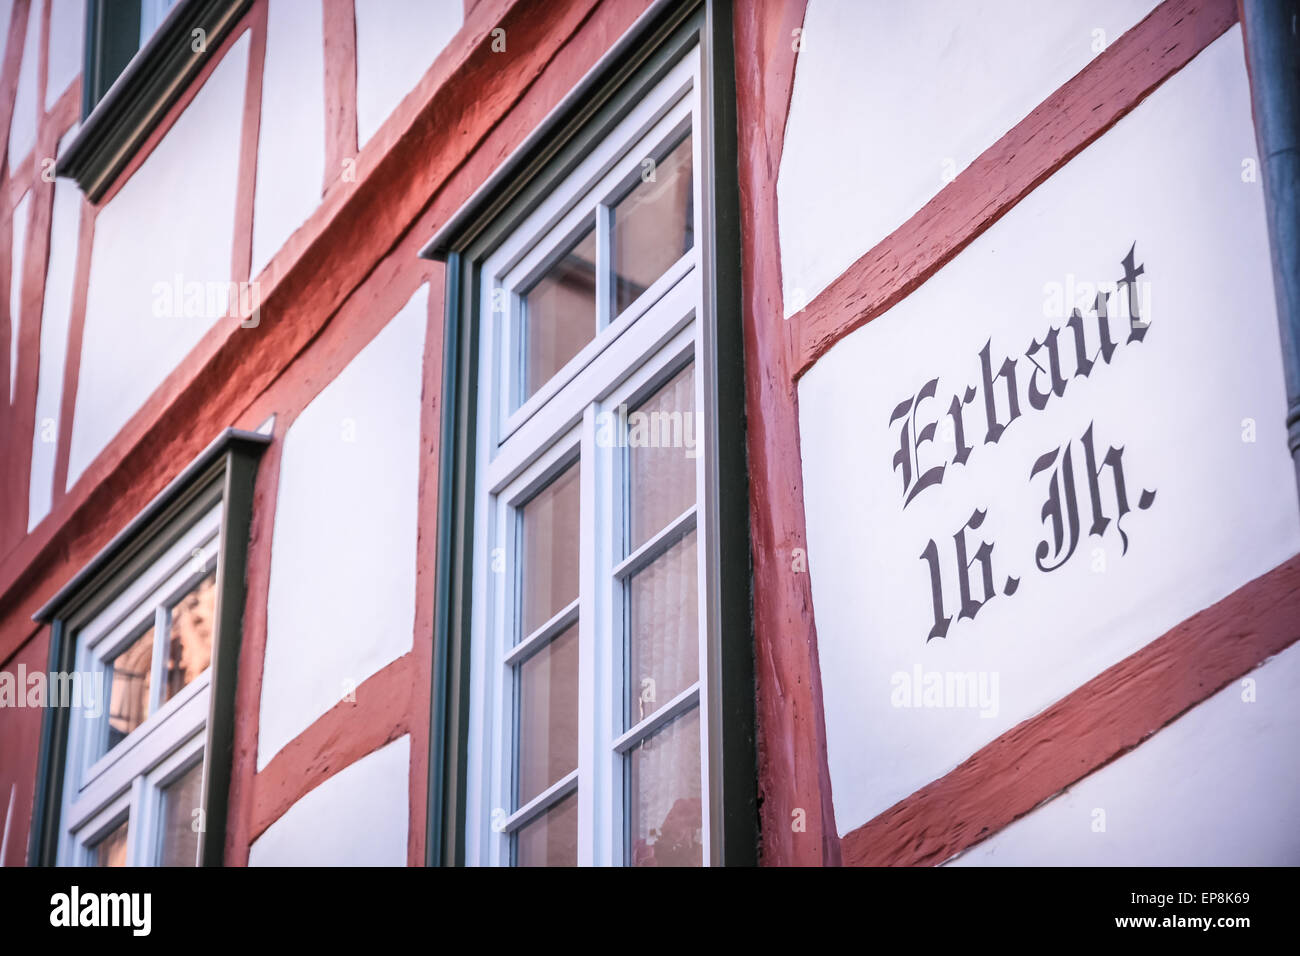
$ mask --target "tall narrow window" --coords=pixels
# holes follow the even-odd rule
[[[478,865],[700,865],[723,862],[722,735],[720,671],[728,652],[748,668],[747,613],[736,615],[730,652],[723,650],[719,471],[717,427],[717,324],[711,180],[704,166],[714,131],[706,105],[701,17],[681,17],[673,31],[558,153],[557,159],[473,240],[452,275],[468,308],[448,319],[467,328],[458,362],[461,432],[444,468],[467,478],[461,493],[464,551],[441,555],[448,618],[450,713],[461,733],[441,767],[450,768],[448,806],[458,806],[443,860]],[[736,819],[754,811],[743,795],[752,778],[752,736],[733,720],[741,777],[733,792]],[[731,587],[747,589],[744,527]],[[723,441],[744,448],[739,415]],[[753,858],[753,842],[732,848],[731,860]],[[752,702],[752,685],[742,687],[740,713]],[[743,472],[731,503],[745,501]]]

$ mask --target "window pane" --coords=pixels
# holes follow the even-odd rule
[[[677,718],[629,752],[631,865],[639,866],[702,866],[702,822],[699,712],[697,708]]]
[[[578,597],[580,509],[579,467],[574,463],[523,507],[521,525],[522,547],[522,567],[521,638],[531,633]]]
[[[627,726],[632,727],[667,703],[698,679],[696,532],[692,531],[630,580],[628,589],[630,617],[628,676],[629,680]]]
[[[518,830],[516,834],[516,866],[577,866],[577,841],[578,801],[576,792],[564,798],[543,814]]]
[[[169,700],[210,665],[215,602],[215,571],[203,579],[170,610],[170,629],[165,692],[164,700]]]
[[[161,847],[161,865],[191,867],[197,865],[199,834],[195,829],[196,821],[202,818],[193,811],[201,809],[202,765],[201,760],[169,785],[163,788]]]
[[[157,30],[169,11],[178,0],[141,0],[140,9],[140,22],[139,43],[142,48]]]
[[[128,820],[124,821],[102,838],[92,849],[92,865],[102,867],[126,867],[128,825]]]
[[[691,137],[688,136],[650,169],[643,169],[642,181],[612,209],[612,243],[615,305],[613,314],[618,315],[693,245],[693,186]]]
[[[590,227],[523,297],[522,332],[525,360],[519,402],[527,399],[594,338],[596,330],[596,240],[594,227]]]
[[[683,370],[628,416],[629,508],[629,554],[696,502],[697,421],[694,411],[694,378],[692,365]]]
[[[108,749],[112,748],[146,719],[149,707],[154,636],[154,629],[152,626],[108,663],[110,694]]]
[[[516,807],[523,805],[576,768],[578,760],[578,625],[574,624],[550,641],[546,646],[519,665],[518,762],[517,795]]]

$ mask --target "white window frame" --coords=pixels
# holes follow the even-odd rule
[[[207,728],[211,691],[211,668],[206,668],[169,700],[162,701],[166,678],[167,610],[217,568],[223,506],[219,503],[205,513],[103,609],[75,628],[75,674],[100,689],[98,701],[81,701],[70,710],[58,850],[58,865],[92,865],[97,841],[128,818],[127,866],[158,865],[161,851],[160,829],[163,789],[206,758]],[[151,624],[155,627],[148,717],[116,745],[105,752],[111,689],[108,679],[109,662]]]
[[[643,739],[695,706],[699,706],[702,861],[712,862],[709,698],[708,533],[704,428],[698,424],[704,413],[703,271],[704,223],[700,51],[694,45],[486,259],[480,272],[481,292],[478,411],[473,519],[474,565],[488,572],[474,575],[472,592],[465,859],[469,865],[509,865],[512,832],[577,788],[579,865],[621,865],[626,861],[624,755]],[[514,342],[520,323],[520,294],[596,218],[597,263],[609,261],[611,207],[640,175],[642,160],[663,155],[689,130],[692,135],[694,245],[619,316],[610,316],[609,268],[598,271],[596,337],[517,409],[510,402],[518,387]],[[622,554],[622,503],[626,479],[624,447],[599,447],[596,437],[601,414],[641,402],[693,361],[697,420],[696,504],[629,557]],[[698,675],[695,683],[633,728],[624,729],[623,583],[692,529],[697,530]],[[575,620],[579,620],[579,768],[527,804],[512,813],[511,666]],[[514,532],[518,508],[576,458],[581,471],[580,592],[577,600],[516,646],[511,594],[517,574]]]

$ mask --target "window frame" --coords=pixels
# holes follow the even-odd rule
[[[539,410],[521,404],[522,420],[501,419],[510,397],[503,386],[483,430],[476,398],[485,358],[478,326],[486,262],[523,220],[564,201],[553,196],[554,187],[573,173],[693,47],[697,49],[699,110],[694,132],[698,174],[695,246],[687,256],[701,272],[701,300],[695,317],[700,345],[691,345],[704,430],[697,438],[702,465],[697,486],[698,555],[702,666],[698,682],[706,744],[700,751],[708,788],[701,794],[708,831],[706,865],[756,863],[758,846],[748,499],[744,428],[717,426],[744,421],[743,340],[740,311],[739,228],[732,36],[729,5],[712,0],[654,5],[525,144],[431,241],[421,255],[446,261],[447,280],[443,418],[427,850],[429,865],[462,865],[474,858],[465,848],[468,818],[484,806],[469,788],[475,579],[486,573],[483,530],[476,523],[478,445],[533,428]],[[591,364],[581,351],[555,378],[569,384]],[[664,382],[683,367],[681,350],[656,367]],[[624,330],[594,352],[602,353],[647,324],[629,318]],[[690,327],[674,329],[667,342],[680,346]],[[574,430],[593,428],[591,405]],[[552,381],[537,393],[563,387]],[[584,734],[580,747],[598,744]]]
[[[85,865],[98,840],[133,810],[127,836],[127,865],[156,862],[159,842],[153,839],[162,808],[161,788],[189,769],[201,752],[204,827],[199,840],[198,865],[219,866],[223,860],[234,738],[235,694],[246,590],[245,577],[256,469],[271,435],[227,429],[32,617],[50,628],[50,673],[101,673],[108,658],[137,638],[148,615],[186,593],[186,587],[216,573],[210,666],[104,754],[90,748],[107,726],[109,682],[102,684],[104,716],[91,729],[68,701],[48,701],[43,718],[28,865]],[[153,673],[162,665],[159,648],[167,639],[155,628]],[[159,700],[162,690],[151,686],[151,696]]]
[[[55,175],[74,179],[91,202],[98,202],[207,61],[221,49],[223,41],[251,9],[253,0],[177,0],[143,44],[139,43],[141,3],[133,4],[132,30],[110,29],[111,0],[87,0],[85,15],[81,124],[69,145],[56,160]],[[134,35],[135,50],[118,73],[110,78],[105,60],[124,56],[125,38]],[[194,50],[195,31],[202,31],[203,50]]]
[[[211,681],[211,665],[169,700],[162,700],[167,635],[162,629],[166,608],[215,571],[218,565],[221,510],[219,505],[211,508],[121,594],[84,624],[74,624],[74,672],[103,678],[100,716],[92,722],[74,717],[69,720],[58,863],[87,866],[95,834],[93,823],[107,807],[117,807],[121,795],[128,790],[132,824],[128,831],[128,866],[146,857],[156,860],[160,849],[155,840],[160,787],[173,780],[177,754],[184,758],[179,773],[190,767],[205,748]],[[146,719],[115,745],[108,745],[108,662],[138,639],[151,621],[154,630],[149,709]]]

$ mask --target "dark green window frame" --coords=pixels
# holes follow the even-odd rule
[[[673,4],[615,45],[606,58],[610,68],[572,91],[561,110],[431,240],[420,255],[446,262],[445,349],[434,648],[426,854],[427,865],[464,865],[469,708],[470,608],[473,583],[473,527],[480,266],[489,253],[616,124],[689,48],[699,43],[705,120],[703,165],[706,182],[704,266],[704,353],[696,358],[711,367],[714,386],[705,415],[712,422],[744,423],[744,385],[736,110],[731,9],[727,0],[697,0]],[[744,427],[712,428],[706,448],[716,461],[711,484],[713,547],[705,556],[716,571],[718,582],[710,658],[720,664],[709,676],[709,799],[715,809],[717,861],[725,865],[757,864],[758,830],[748,484]]]
[[[180,0],[142,47],[139,42],[141,0],[87,0],[82,95],[82,126],[66,152],[57,159],[56,174],[74,179],[92,202],[99,199],[219,45],[251,5],[252,0]]]
[[[35,621],[51,625],[49,671],[59,673],[74,671],[78,626],[93,617],[184,534],[197,519],[219,504],[222,512],[217,567],[217,599],[211,664],[211,685],[203,789],[205,797],[204,829],[200,839],[200,866],[222,865],[234,743],[235,696],[246,591],[246,567],[256,468],[271,436],[228,428],[84,568],[33,616]],[[28,864],[49,867],[57,862],[70,707],[50,705],[43,717]]]

